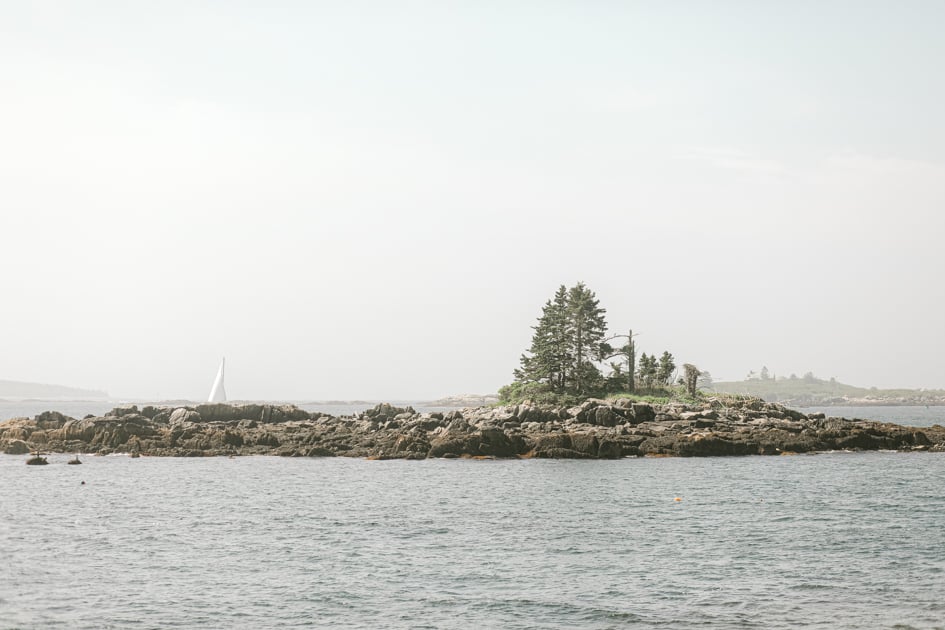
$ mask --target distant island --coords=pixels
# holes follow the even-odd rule
[[[794,375],[788,377],[770,376],[764,367],[759,374],[752,373],[743,381],[714,382],[707,389],[718,393],[747,395],[793,407],[864,406],[900,406],[913,405],[945,406],[945,389],[883,389],[858,387],[842,383],[833,378],[827,379],[818,378],[809,372],[801,377]]]
[[[33,399],[48,400],[105,400],[109,399],[107,392],[99,390],[92,390],[65,386],[6,380],[0,380],[0,399],[17,400]]]
[[[449,396],[435,400],[424,402],[420,405],[426,407],[475,407],[493,405],[499,403],[499,398],[497,394],[482,395],[483,394],[464,394],[460,395]]]

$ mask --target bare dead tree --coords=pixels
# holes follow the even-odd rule
[[[627,366],[627,371],[626,375],[627,381],[627,392],[632,393],[635,391],[635,375],[636,359],[635,344],[633,340],[633,335],[631,328],[626,335],[614,335],[606,339],[604,343],[617,339],[627,339],[627,343],[611,355],[602,358],[605,360],[620,356],[625,358]]]
[[[695,365],[687,363],[683,365],[685,386],[690,396],[694,397],[697,391],[698,379],[701,373],[699,369]]]

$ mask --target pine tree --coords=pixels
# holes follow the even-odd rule
[[[673,355],[666,351],[660,357],[656,375],[656,381],[665,386],[671,385],[673,374],[676,369]]]
[[[534,333],[529,351],[520,358],[521,367],[515,371],[516,381],[546,383],[553,392],[583,394],[598,386],[603,377],[594,363],[602,360],[602,348],[606,330],[605,309],[601,308],[595,294],[582,283],[568,289],[562,284],[552,300],[546,301]]]
[[[601,308],[595,294],[582,283],[578,283],[568,291],[567,310],[567,327],[573,389],[576,393],[583,394],[597,381],[601,378],[600,372],[592,362],[601,360],[601,345],[606,335],[605,309]]]
[[[639,357],[638,367],[638,371],[641,383],[643,387],[648,388],[652,387],[656,381],[658,368],[655,356],[648,355],[644,353]]]
[[[568,361],[566,332],[567,328],[567,288],[561,284],[552,300],[546,301],[537,325],[533,327],[535,331],[529,351],[530,355],[522,355],[520,361],[522,367],[514,372],[517,381],[547,383],[554,392],[563,392],[568,375]]]

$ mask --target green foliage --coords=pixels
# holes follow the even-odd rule
[[[656,381],[662,385],[666,386],[671,385],[676,368],[673,355],[666,351],[664,351],[656,368]]]
[[[677,398],[682,395],[671,388],[677,367],[673,355],[665,350],[659,358],[643,353],[637,362],[633,331],[606,338],[605,309],[601,307],[595,294],[581,282],[570,288],[561,285],[552,298],[546,302],[535,326],[530,347],[520,358],[520,367],[514,371],[515,382],[500,389],[500,402],[507,404],[526,400],[552,404],[568,404],[590,397],[602,397],[613,392],[636,393],[659,400]],[[604,377],[599,367],[603,362],[619,356],[624,362],[610,362],[610,376]],[[617,351],[607,342],[624,337],[628,342]]]
[[[566,335],[570,362],[573,367],[571,389],[574,393],[584,394],[600,386],[601,374],[590,360],[602,360],[601,350],[606,332],[605,310],[600,306],[595,294],[582,283],[578,283],[568,291]]]
[[[522,382],[544,383],[548,385],[551,391],[558,393],[564,392],[568,378],[569,367],[568,340],[568,291],[562,284],[552,300],[547,301],[543,309],[537,325],[533,327],[535,331],[529,351],[529,355],[522,355],[520,361],[522,367],[514,372],[516,380]]]
[[[601,361],[606,329],[605,309],[601,308],[595,295],[582,282],[568,289],[562,284],[552,300],[547,301],[538,320],[528,353],[520,358],[521,367],[515,371],[516,382],[545,384],[551,393],[589,395],[603,389],[605,380],[593,361]]]
[[[644,402],[652,404],[667,404],[672,398],[671,394],[667,391],[663,391],[658,394],[648,393],[640,393],[638,390],[633,392],[619,392],[613,393],[608,396],[608,400],[628,399],[634,402]]]
[[[541,404],[569,406],[577,404],[584,398],[572,394],[562,393],[553,391],[547,383],[525,382],[516,381],[500,388],[498,393],[499,397],[499,403],[504,405],[520,403],[526,401]]]
[[[608,394],[607,398],[612,400],[621,399],[627,399],[637,402],[645,402],[653,404],[665,404],[673,402],[678,402],[690,404],[698,404],[704,402],[706,395],[702,392],[698,392],[694,395],[690,395],[684,386],[659,386],[647,389],[638,389],[631,393],[623,391]]]
[[[599,351],[603,361],[619,357],[623,359],[625,363],[608,363],[613,370],[607,380],[606,387],[608,391],[617,391],[624,389],[631,394],[636,388],[636,350],[632,330],[628,330],[628,335],[615,335],[601,343]],[[627,339],[627,343],[616,349],[608,342],[619,338]]]
[[[643,388],[652,388],[658,383],[658,365],[655,356],[644,353],[640,357],[637,371],[640,384]]]

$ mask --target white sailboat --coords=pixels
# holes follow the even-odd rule
[[[220,366],[207,401],[213,403],[220,402],[226,402],[226,395],[224,387],[224,378],[225,356],[221,361]]]

